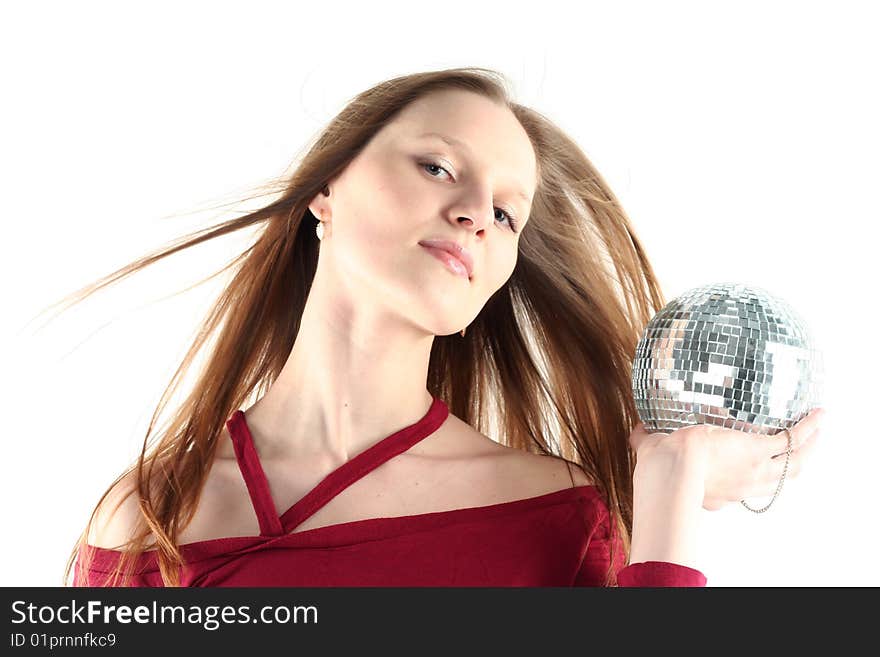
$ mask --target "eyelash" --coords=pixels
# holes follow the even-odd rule
[[[513,213],[503,208],[497,208],[506,214],[512,231],[517,233],[517,227],[518,221]],[[441,169],[451,176],[451,175],[447,169],[438,163],[430,161],[427,161],[419,164],[423,167],[432,166]]]

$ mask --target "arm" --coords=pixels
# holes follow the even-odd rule
[[[630,564],[650,561],[669,562],[697,569],[698,553],[699,524],[703,501],[705,477],[701,452],[697,449],[684,448],[671,454],[652,452],[648,454],[639,454],[633,480],[633,521]]]
[[[707,579],[703,573],[691,565],[695,561],[696,523],[700,503],[693,501],[694,492],[698,461],[690,460],[691,474],[682,476],[668,469],[664,471],[656,459],[652,464],[646,456],[638,460],[634,479],[634,505],[633,528],[629,566],[623,555],[623,544],[617,531],[612,538],[609,509],[602,499],[584,507],[584,521],[594,528],[572,586],[602,586],[610,561],[612,542],[614,546],[615,561],[613,569],[618,587],[706,587]],[[574,470],[578,485],[591,483],[584,472],[578,466]],[[677,482],[682,486],[669,486]]]

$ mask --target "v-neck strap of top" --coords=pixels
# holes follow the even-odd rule
[[[229,433],[232,440],[236,458],[259,522],[261,535],[277,535],[283,532],[271,494],[268,482],[258,456],[242,410],[236,410],[226,424]]]
[[[434,397],[430,408],[420,420],[384,438],[328,474],[319,484],[279,516],[272,498],[267,478],[258,457],[243,411],[237,409],[227,423],[227,428],[233,441],[236,457],[260,524],[261,535],[278,536],[292,531],[340,492],[379,466],[433,433],[442,425],[449,413],[448,407],[441,399]]]

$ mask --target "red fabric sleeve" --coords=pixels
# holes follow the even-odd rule
[[[93,561],[88,570],[81,567],[84,560],[83,553],[88,549],[94,556],[95,550],[92,546],[83,546],[80,550],[74,566],[74,572],[73,587],[106,587],[111,586],[113,575],[111,565],[105,555],[116,555],[115,551],[103,550],[98,564]],[[150,587],[163,586],[157,572],[144,574],[133,573],[126,585],[130,587]],[[123,586],[124,576],[120,575],[118,581],[114,586],[119,587]],[[115,558],[111,564],[115,567]],[[158,576],[158,583],[154,581]]]
[[[618,586],[623,587],[706,587],[707,579],[701,571],[677,563],[657,561],[635,562],[618,571]]]

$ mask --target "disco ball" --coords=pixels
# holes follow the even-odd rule
[[[708,424],[753,433],[772,435],[791,427],[821,403],[823,368],[821,352],[815,348],[804,322],[785,302],[761,289],[733,283],[718,283],[692,289],[671,301],[652,318],[637,345],[632,374],[632,384],[637,412],[647,431],[669,433],[687,425]]]

